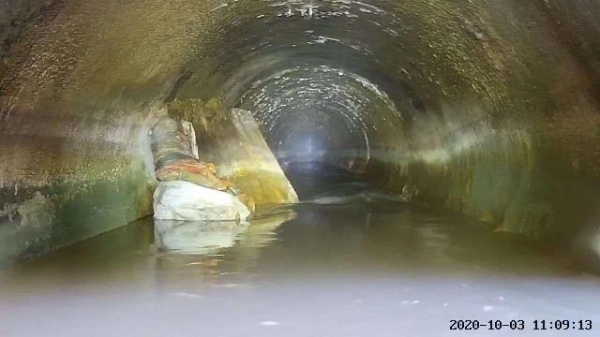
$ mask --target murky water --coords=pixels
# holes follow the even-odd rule
[[[155,223],[148,219],[39,259],[23,263],[0,272],[0,336],[443,336],[532,336],[595,336],[600,328],[600,280],[581,274],[559,253],[551,253],[518,238],[495,233],[484,225],[464,218],[398,202],[353,178],[320,172],[324,180],[315,180],[297,173],[293,179],[305,204],[266,211],[248,227],[227,223]],[[504,321],[524,320],[524,331],[511,331],[509,326],[493,332],[487,326],[471,332],[449,330],[452,320]],[[557,331],[548,327],[557,319],[569,320],[569,331]],[[534,320],[546,320],[547,331],[534,331]],[[579,320],[592,320],[592,330],[579,331]]]

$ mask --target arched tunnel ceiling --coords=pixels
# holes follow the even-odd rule
[[[584,231],[586,237],[599,226],[600,182],[600,121],[598,87],[600,76],[600,30],[596,18],[600,16],[600,4],[593,1],[516,1],[406,1],[384,0],[196,1],[180,0],[98,1],[65,1],[5,0],[0,3],[0,59],[0,158],[0,205],[26,203],[39,191],[56,214],[67,214],[74,209],[110,208],[108,186],[119,185],[120,200],[137,200],[117,214],[122,223],[148,213],[151,180],[145,132],[159,114],[165,100],[220,97],[226,105],[251,108],[266,131],[273,128],[272,144],[282,141],[291,123],[269,124],[278,114],[267,112],[287,99],[299,109],[308,106],[288,96],[302,92],[307,100],[324,99],[313,116],[331,118],[337,126],[327,133],[335,139],[329,145],[354,143],[370,154],[364,171],[375,182],[410,199],[460,211],[496,225],[500,229],[570,244]],[[373,102],[372,93],[380,91],[393,105],[393,110],[379,106],[354,110],[355,118],[350,118],[347,96]],[[276,83],[291,90],[284,92],[268,87],[268,77],[293,69],[300,75],[294,83]],[[66,232],[81,238],[108,228],[80,229],[73,223]],[[372,90],[360,91],[351,78],[362,78]],[[335,69],[331,77],[318,76],[320,67]],[[58,235],[50,245],[73,241]],[[286,115],[297,123],[302,113]],[[261,104],[258,93],[265,88],[267,94]],[[55,215],[69,224],[69,215]]]

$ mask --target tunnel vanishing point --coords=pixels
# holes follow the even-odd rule
[[[406,200],[465,214],[502,231],[524,236],[586,256],[600,255],[600,1],[587,0],[360,0],[124,0],[0,0],[0,260],[36,255],[94,236],[151,214],[155,180],[148,133],[170,103],[198,105],[196,120],[212,120],[222,111],[239,108],[251,111],[266,141],[284,169],[295,162],[326,162],[360,174],[372,183]],[[201,152],[208,149],[202,142],[203,126],[195,122]]]

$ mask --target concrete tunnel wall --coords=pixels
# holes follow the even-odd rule
[[[165,100],[219,97],[227,107],[244,107],[254,112],[270,145],[283,154],[294,148],[276,148],[286,134],[326,124],[331,139],[324,150],[344,153],[338,161],[366,174],[374,182],[408,199],[465,213],[509,232],[523,234],[548,242],[594,250],[600,242],[594,235],[600,226],[600,25],[600,3],[588,0],[418,1],[231,1],[215,0],[63,1],[1,0],[0,11],[0,258],[37,254],[102,233],[150,213],[153,179],[147,132],[162,110]],[[292,70],[295,82],[284,84],[278,75]],[[315,108],[308,119],[299,118],[308,105]],[[352,107],[343,99],[358,96]],[[292,92],[302,99],[286,101]],[[328,70],[318,74],[313,70],[323,66]],[[315,106],[316,98],[329,104]]]

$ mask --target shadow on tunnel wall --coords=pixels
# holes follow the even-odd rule
[[[159,117],[164,100],[219,97],[227,107],[244,106],[244,98],[260,95],[261,81],[289,69],[310,69],[321,65],[352,77],[390,104],[344,104],[345,93],[356,92],[368,103],[374,101],[357,86],[330,76],[326,80],[340,90],[323,97],[323,90],[308,91],[294,115],[265,111],[282,100],[268,100],[294,91],[272,94],[255,114],[269,144],[277,144],[304,107],[317,107],[313,121],[345,126],[331,128],[331,148],[343,149],[340,144],[352,144],[370,153],[364,171],[374,182],[409,199],[452,209],[493,224],[497,229],[526,235],[543,241],[593,251],[598,244],[600,192],[600,46],[600,3],[586,0],[483,1],[459,3],[449,0],[432,2],[380,0],[364,1],[159,1],[64,1],[0,0],[0,257],[39,253],[90,237],[150,213],[153,179],[146,134],[149,126]],[[308,71],[290,89],[299,89],[303,79],[319,84]]]

